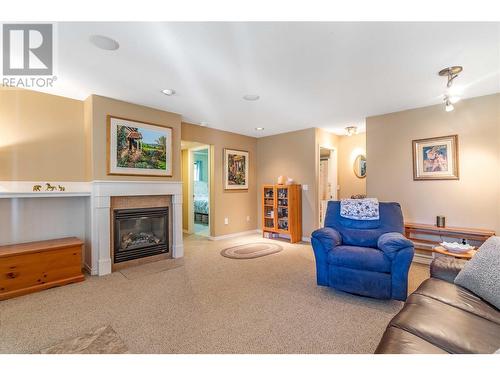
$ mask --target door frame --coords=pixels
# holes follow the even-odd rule
[[[338,200],[338,147],[334,147],[330,145],[323,145],[319,144],[317,152],[317,174],[318,178],[317,183],[317,198],[318,196],[317,205],[318,222],[321,226],[322,224],[321,206],[322,202],[320,194],[321,192],[321,162],[321,149],[325,149],[330,150],[330,154],[329,159],[331,161],[333,152],[333,163],[329,163],[328,179],[331,184],[332,200]]]
[[[200,146],[189,148],[187,149],[188,153],[187,157],[188,161],[188,192],[187,196],[188,208],[188,233],[193,234],[194,232],[194,183],[193,152],[207,149],[207,174],[208,196],[208,222],[209,236],[211,235],[212,225],[212,188],[211,184],[212,162],[212,147],[208,143]]]

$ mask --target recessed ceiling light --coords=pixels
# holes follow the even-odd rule
[[[117,50],[119,47],[119,43],[115,40],[111,38],[101,35],[91,35],[89,38],[90,42],[100,49],[112,51]]]
[[[243,100],[244,99],[248,101],[255,101],[259,99],[260,97],[259,95],[255,94],[247,94],[243,96]]]
[[[172,96],[176,94],[176,91],[173,89],[164,89],[163,88],[162,93],[168,96]]]
[[[255,130],[258,131],[262,131],[265,129],[262,127],[256,127]]]

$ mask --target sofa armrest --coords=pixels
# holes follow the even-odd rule
[[[431,263],[430,268],[430,276],[436,278],[452,283],[454,283],[454,280],[458,274],[462,269],[466,263],[466,260],[453,258],[448,256],[439,256],[434,259]]]
[[[392,259],[397,252],[405,248],[414,248],[413,242],[409,240],[400,233],[398,232],[388,232],[390,233],[385,233],[379,237],[377,245],[378,248],[383,251],[385,255]]]
[[[316,230],[311,234],[312,238],[320,242],[324,250],[327,252],[337,246],[342,245],[342,238],[340,233],[336,230],[329,227],[325,227],[320,229]]]

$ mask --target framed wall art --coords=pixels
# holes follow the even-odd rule
[[[449,136],[421,139],[412,141],[413,155],[413,176],[414,180],[436,180],[459,179],[458,135],[451,135]]]
[[[172,177],[172,128],[165,126],[107,115],[107,146],[108,174],[125,175],[159,176],[168,177]]]
[[[248,189],[249,165],[249,153],[245,151],[228,149],[224,149],[224,188],[227,190],[244,190]]]

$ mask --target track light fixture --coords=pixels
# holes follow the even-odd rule
[[[445,109],[448,113],[454,110],[453,104],[459,101],[460,97],[450,94],[450,90],[452,86],[454,81],[463,70],[463,66],[454,66],[450,67],[441,70],[438,74],[441,76],[447,77],[447,92],[443,95],[443,100],[445,104]]]

